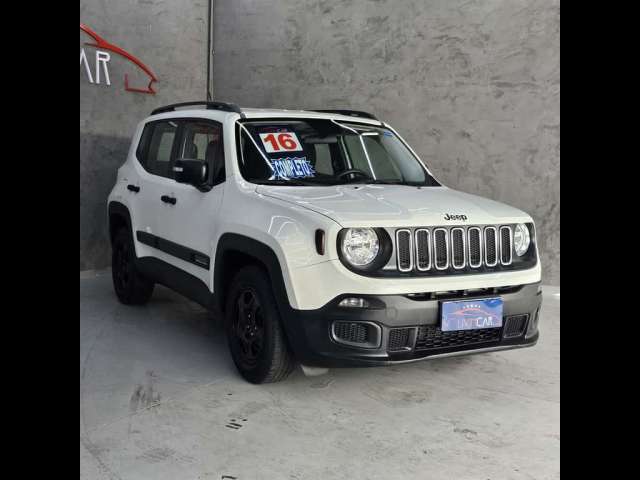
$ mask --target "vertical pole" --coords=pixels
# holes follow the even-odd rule
[[[207,76],[206,80],[207,84],[206,89],[206,97],[207,101],[212,101],[212,85],[213,81],[212,74],[213,36],[213,11],[214,9],[213,0],[208,0],[208,7],[207,50]]]

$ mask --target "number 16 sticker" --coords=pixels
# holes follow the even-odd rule
[[[267,153],[271,153],[287,151],[301,151],[303,150],[299,141],[295,133],[293,132],[281,132],[277,133],[271,133],[265,134],[263,133],[259,134],[260,138]]]

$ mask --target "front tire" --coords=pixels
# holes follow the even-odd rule
[[[281,324],[280,317],[268,277],[262,269],[256,266],[248,266],[241,269],[235,276],[229,289],[225,311],[225,324],[229,346],[234,363],[241,374],[248,381],[255,384],[278,382],[286,378],[294,368],[295,362],[289,350]]]
[[[153,293],[154,283],[142,276],[137,270],[135,264],[135,252],[132,238],[128,230],[122,227],[116,234],[112,246],[112,278],[115,291],[120,302],[127,305],[141,305],[147,303]]]

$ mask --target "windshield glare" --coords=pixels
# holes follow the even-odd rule
[[[280,121],[252,121],[239,124],[240,146],[240,170],[243,177],[253,183],[303,186],[310,185],[330,185],[356,183],[400,184],[422,186],[439,186],[437,182],[391,130],[381,127],[328,120],[305,119]]]

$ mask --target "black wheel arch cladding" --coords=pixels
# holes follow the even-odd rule
[[[115,235],[120,226],[124,226],[129,229],[132,236],[133,232],[131,225],[132,224],[129,209],[123,203],[116,201],[111,201],[108,206],[108,229],[111,242],[115,240]]]
[[[274,251],[266,244],[246,236],[234,233],[225,233],[220,238],[216,251],[214,267],[214,291],[219,299],[222,307],[225,303],[224,299],[231,279],[227,271],[230,262],[233,267],[234,253],[242,255],[249,263],[253,263],[262,267],[270,280],[277,305],[280,311],[289,305],[285,284],[280,263]]]

